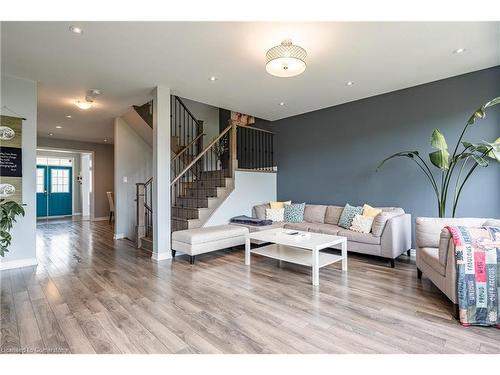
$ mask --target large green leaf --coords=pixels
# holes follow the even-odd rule
[[[448,146],[445,139],[444,135],[438,130],[440,129],[435,129],[432,134],[431,139],[431,146],[437,150],[430,153],[429,158],[433,165],[444,171],[449,169],[449,157]]]
[[[500,104],[500,97],[497,97],[486,103],[476,110],[469,119],[467,123],[469,125],[470,125],[474,124],[477,119],[483,119],[486,115],[486,108],[499,104]]]
[[[414,159],[414,157],[419,155],[419,152],[417,151],[402,151],[404,152],[399,152],[392,155],[383,160],[378,166],[377,168],[377,172],[388,160],[398,157],[407,157],[411,159]]]
[[[484,142],[493,148],[491,150],[488,154],[488,158],[489,157],[498,161],[499,163],[500,161],[500,137],[499,137],[492,143]]]

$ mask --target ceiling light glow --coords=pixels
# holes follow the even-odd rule
[[[62,129],[62,126],[58,125],[57,127],[56,125],[56,129]]]
[[[212,76],[208,79],[211,81],[215,81],[218,79],[214,76]]]
[[[79,108],[83,110],[86,110],[91,108],[93,104],[93,102],[91,101],[86,101],[76,100],[74,104]]]
[[[465,52],[465,48],[460,48],[456,49],[452,52],[455,54],[460,54],[464,52]]]

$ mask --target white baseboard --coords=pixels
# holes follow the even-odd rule
[[[103,217],[96,217],[91,220],[93,221],[109,221],[109,216],[105,217],[107,216]]]
[[[164,260],[171,259],[171,253],[170,251],[168,252],[164,252],[160,253],[154,252],[153,251],[151,259],[156,262],[158,262]]]
[[[115,240],[122,239],[126,238],[126,235],[123,233],[119,233],[121,234],[114,234],[113,237]]]
[[[80,216],[83,214],[80,212],[77,212],[73,213],[73,216]]]
[[[29,258],[27,259],[22,259],[18,260],[6,261],[0,259],[0,270],[5,270],[19,268],[32,266],[36,266],[38,264],[37,259],[38,258]]]

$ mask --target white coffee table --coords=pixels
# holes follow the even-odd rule
[[[250,233],[246,236],[245,247],[245,264],[250,266],[250,261],[251,253],[292,263],[307,266],[312,268],[312,284],[315,286],[319,285],[319,269],[330,264],[337,262],[342,261],[342,271],[347,271],[347,241],[346,237],[324,234],[292,230],[279,228]],[[322,252],[321,250],[338,245],[341,245],[341,256]],[[272,243],[269,245],[251,249],[251,239]],[[288,233],[294,233],[298,233],[293,235]]]

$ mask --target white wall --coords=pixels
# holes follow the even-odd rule
[[[255,172],[247,171],[235,171],[235,189],[216,211],[209,220],[205,223],[204,227],[227,224],[232,217],[243,215],[252,216],[252,207],[256,205],[276,200],[277,194],[277,177],[276,173]]]
[[[114,143],[115,207],[115,238],[121,238],[126,237],[135,241],[136,211],[136,202],[134,201],[136,194],[136,183],[145,181],[152,177],[153,171],[153,151],[151,147],[128,125],[126,121],[119,117],[115,119],[114,126]]]
[[[3,108],[5,106],[27,119],[23,123],[22,133],[23,198],[26,214],[24,218],[19,218],[15,224],[12,231],[13,241],[6,256],[0,259],[0,269],[7,269],[37,264],[36,257],[36,148],[37,142],[36,138],[37,128],[37,85],[35,81],[23,79],[17,77],[1,74],[1,83],[0,106],[2,114],[13,116],[14,114]]]

